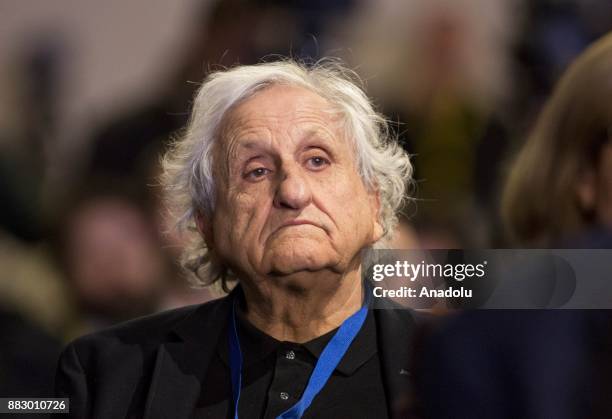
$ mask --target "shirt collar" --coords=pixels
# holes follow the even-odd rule
[[[268,335],[251,324],[238,309],[237,311],[237,319],[241,348],[243,355],[243,368],[247,369],[255,363],[264,361],[271,354],[281,349],[298,348],[303,348],[313,356],[314,363],[318,359],[327,344],[338,330],[338,328],[303,344],[280,341]],[[341,374],[347,376],[351,375],[377,353],[376,323],[371,308],[367,315],[365,322],[336,369]],[[221,359],[225,364],[229,366],[228,355],[227,333],[225,332],[218,347],[218,352]]]

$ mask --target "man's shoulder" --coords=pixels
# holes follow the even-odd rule
[[[426,311],[413,309],[388,298],[377,298],[373,306],[373,308],[377,310],[379,314],[388,319],[392,319],[401,324],[410,323],[419,326],[432,320],[433,316]]]
[[[110,345],[136,345],[140,346],[155,345],[167,340],[183,323],[198,322],[202,324],[202,333],[206,332],[205,327],[207,318],[214,316],[219,307],[224,304],[226,298],[220,298],[205,303],[186,306],[157,313],[127,321],[93,333],[82,336],[74,340],[70,345],[83,350],[101,345],[108,349]]]

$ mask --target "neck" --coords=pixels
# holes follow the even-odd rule
[[[274,277],[256,281],[242,281],[246,303],[245,317],[256,327],[277,340],[303,343],[322,335],[338,327],[361,307],[363,291],[360,268],[341,275],[331,272],[305,272],[289,277]]]

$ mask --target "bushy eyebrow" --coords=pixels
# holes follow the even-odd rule
[[[246,140],[242,142],[238,139],[236,146],[238,148],[252,149],[263,148],[268,148],[268,147],[264,145],[262,146],[261,142],[255,140],[249,139],[251,140]]]

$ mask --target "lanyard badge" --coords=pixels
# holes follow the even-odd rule
[[[277,417],[277,419],[299,419],[325,385],[365,322],[367,315],[369,299],[369,294],[365,286],[366,297],[364,305],[356,312],[344,321],[322,352],[316,364],[301,398],[297,403]],[[238,419],[238,407],[240,396],[243,359],[239,341],[236,317],[236,310],[237,298],[234,297],[230,314],[228,335],[229,343],[230,367],[234,414],[234,419]]]

